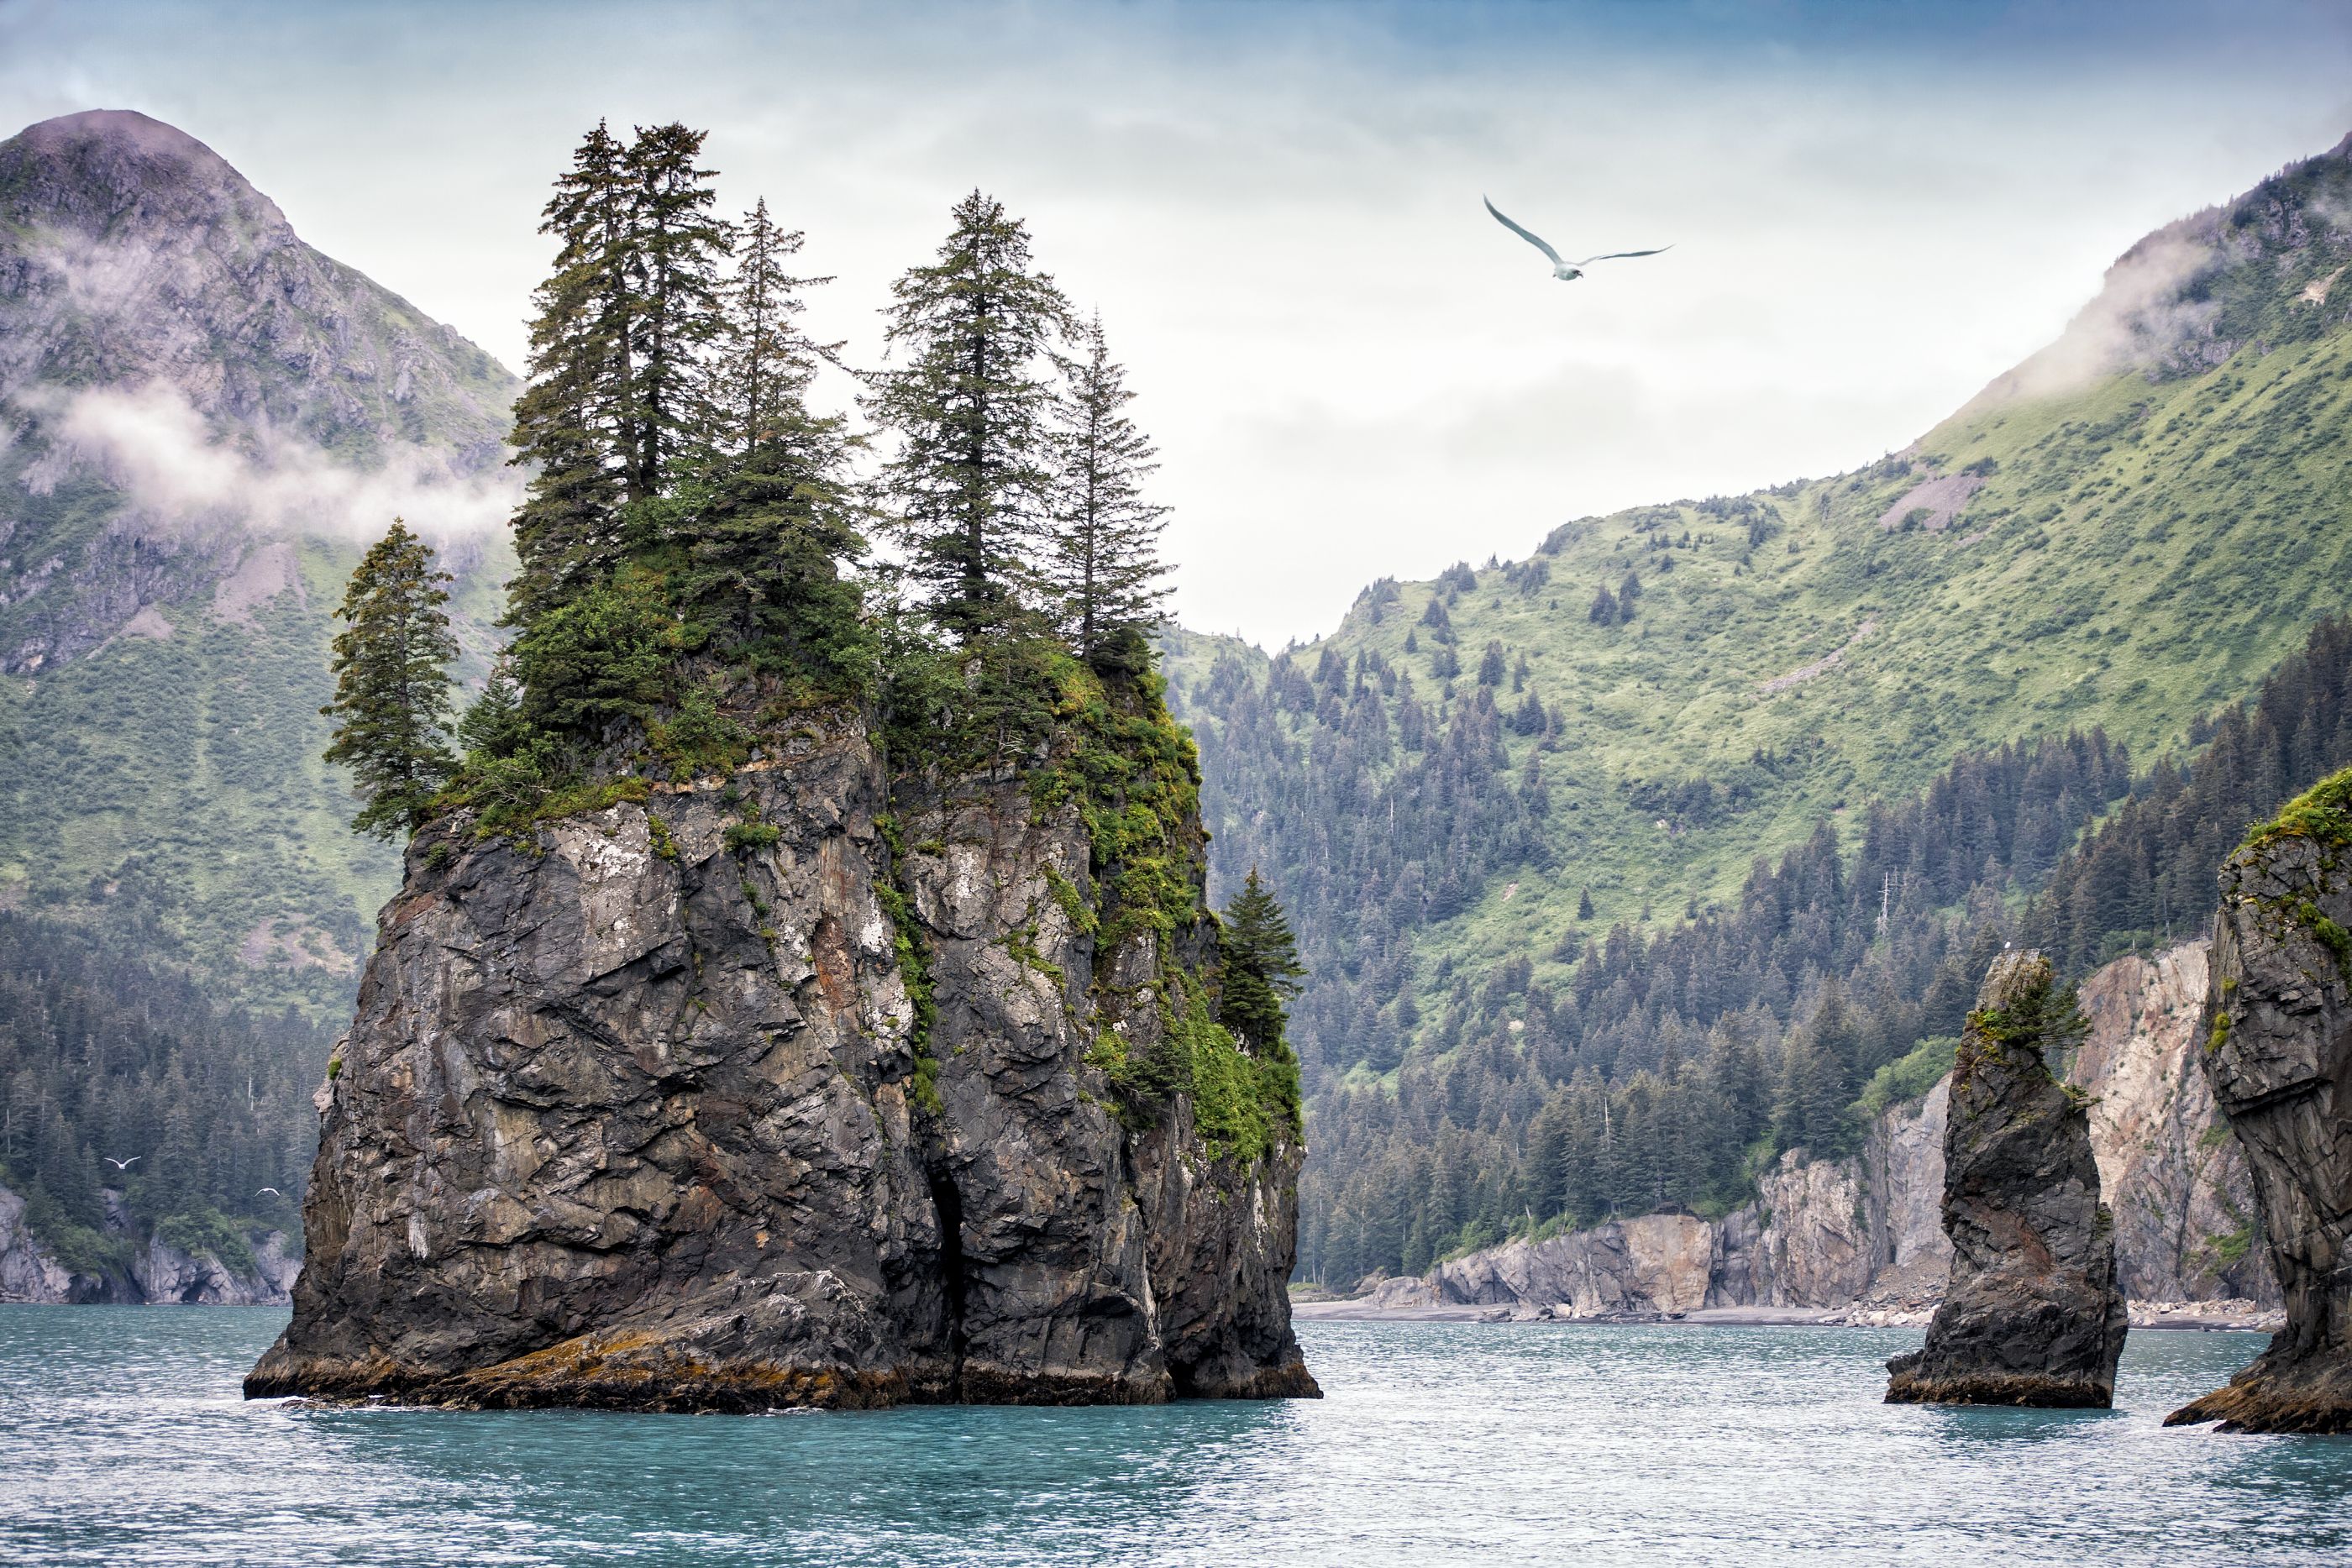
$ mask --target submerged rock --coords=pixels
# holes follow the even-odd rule
[[[2224,1387],[2172,1414],[2168,1425],[2220,1420],[2225,1431],[2352,1432],[2352,773],[2347,771],[2301,799],[2223,867],[2202,1059],[2218,1100],[2246,1154],[2271,1258],[2285,1298],[2285,1322],[2264,1354]]]
[[[467,1406],[572,1405],[696,1410],[952,1401],[1069,1403],[1315,1395],[1288,1322],[1299,1142],[1287,1120],[1249,1121],[1248,1057],[1199,1040],[1196,981],[1213,936],[1204,923],[1113,922],[1076,802],[1045,805],[1025,779],[965,779],[888,815],[882,765],[862,730],[850,722],[794,739],[781,760],[538,827],[527,845],[431,829],[415,843],[330,1083],[292,1322],[246,1382],[248,1396],[376,1396]],[[1181,1061],[1200,1092],[1133,1093],[1121,1065]]]
[[[2001,955],[1992,965],[1969,1018],[1952,1076],[1945,1152],[1944,1222],[1953,1246],[1950,1283],[1920,1351],[1890,1360],[1887,1401],[2107,1407],[2126,1327],[2126,1307],[2117,1281],[2112,1218],[2100,1201],[2099,1177],[2083,1105],[2053,1075],[2042,1051],[2061,1025],[2047,959],[2029,951]]]

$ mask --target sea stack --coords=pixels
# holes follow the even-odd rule
[[[2202,1061],[2217,1098],[2249,1161],[2263,1234],[2284,1294],[2286,1322],[2263,1354],[2224,1387],[2172,1414],[2168,1425],[2220,1421],[2224,1431],[2333,1433],[2352,1432],[2352,769],[2326,780],[2255,831],[2221,871]]]
[[[2103,1203],[2085,1111],[2052,1072],[2043,1051],[2063,1040],[2074,1009],[2054,994],[2052,967],[2039,952],[2005,953],[1993,961],[1967,1024],[1951,1080],[1942,1218],[1954,1249],[1948,1291],[1930,1323],[1922,1350],[1889,1361],[1888,1402],[2109,1407],[2128,1318],[2116,1275],[2112,1220]]]
[[[1216,962],[1217,928],[1202,909],[1192,749],[1146,693],[1128,727],[1160,747],[1068,758],[1071,736],[1033,767],[894,783],[857,717],[809,716],[740,767],[681,783],[618,779],[577,811],[490,833],[462,810],[417,833],[362,981],[356,1020],[331,1067],[292,1322],[247,1380],[247,1392],[485,1407],[550,1406],[731,1411],[924,1401],[1083,1403],[1315,1395],[1288,1322],[1299,1143],[1295,1071],[1213,1025],[1202,985]]]

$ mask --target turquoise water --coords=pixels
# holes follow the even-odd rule
[[[0,1562],[45,1563],[690,1564],[1349,1564],[1778,1563],[2304,1563],[2352,1561],[2352,1439],[2229,1437],[2159,1427],[2163,1412],[2222,1381],[2263,1343],[2245,1334],[2139,1333],[2129,1340],[2116,1413],[1952,1411],[1880,1405],[1882,1359],[1917,1342],[1907,1331],[1335,1323],[1301,1325],[1308,1359],[1330,1396],[1321,1402],[1063,1410],[953,1408],[743,1418],[315,1409],[240,1401],[237,1380],[284,1321],[273,1309],[0,1308]]]

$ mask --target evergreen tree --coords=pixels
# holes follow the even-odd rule
[[[865,660],[857,588],[839,570],[864,550],[855,526],[846,463],[851,442],[842,418],[814,415],[803,398],[820,362],[834,348],[811,342],[794,325],[803,306],[797,290],[812,282],[785,270],[803,235],[776,228],[762,200],[744,225],[736,271],[724,292],[716,355],[705,382],[708,439],[690,505],[677,509],[667,530],[682,560],[672,579],[677,607],[719,636],[720,650],[742,653],[756,668],[800,670],[834,687],[856,683]]]
[[[525,502],[513,519],[521,570],[509,585],[509,623],[521,625],[606,576],[625,552],[625,515],[661,494],[683,461],[708,440],[713,415],[703,400],[703,355],[720,331],[720,267],[731,246],[730,230],[713,212],[712,172],[697,165],[705,133],[676,123],[640,130],[625,148],[602,122],[583,140],[544,210],[541,231],[559,241],[552,271],[536,291],[526,390],[515,406],[514,462],[535,469]]]
[[[572,168],[558,179],[539,230],[559,241],[552,271],[535,291],[525,390],[516,402],[509,443],[517,449],[511,463],[532,469],[525,500],[512,519],[520,570],[509,586],[509,623],[519,624],[608,568],[618,553],[617,518],[628,466],[623,407],[634,370],[627,267],[631,220],[625,150],[601,121],[574,152]]]
[[[456,728],[457,742],[467,755],[504,756],[523,739],[520,688],[514,677],[510,652],[502,650],[495,660],[483,690],[467,708]]]
[[[897,437],[898,449],[883,473],[908,547],[909,572],[923,595],[920,607],[962,641],[1002,628],[1014,618],[1048,488],[1048,423],[1054,391],[1046,377],[1048,349],[1068,318],[1067,305],[1051,277],[1034,269],[1026,227],[977,189],[952,208],[952,227],[934,263],[912,268],[895,283],[884,337],[899,367],[876,375],[866,406],[876,422]]]
[[[1282,1053],[1287,1023],[1286,1001],[1297,993],[1307,972],[1298,958],[1296,939],[1278,904],[1254,867],[1223,917],[1220,940],[1222,960],[1219,1020],[1253,1053],[1273,1056]]]
[[[793,276],[787,268],[804,243],[803,233],[779,229],[761,198],[744,221],[738,237],[735,271],[722,293],[718,354],[706,397],[712,414],[711,441],[721,455],[739,458],[768,441],[786,437],[809,417],[804,398],[821,360],[834,356],[839,346],[814,344],[800,330],[796,320],[805,308],[800,290],[832,279]]]
[[[680,460],[706,437],[712,419],[701,398],[700,356],[722,333],[721,267],[731,250],[731,229],[713,213],[715,172],[697,166],[708,133],[676,122],[638,131],[623,163],[629,192],[626,263],[631,361],[624,408],[628,500],[648,500],[667,488]]]
[[[1055,482],[1045,580],[1066,633],[1082,657],[1099,665],[1115,663],[1139,668],[1150,657],[1144,635],[1158,620],[1169,589],[1160,582],[1167,570],[1156,552],[1167,509],[1143,501],[1143,483],[1156,469],[1156,449],[1125,413],[1134,395],[1125,385],[1125,371],[1109,358],[1099,314],[1073,331],[1076,354],[1059,361],[1065,380],[1056,410]]]
[[[428,802],[455,765],[447,747],[451,679],[446,664],[458,653],[445,610],[450,575],[437,569],[431,549],[396,519],[384,538],[372,548],[354,572],[338,612],[346,626],[333,640],[334,699],[320,711],[337,721],[325,760],[350,767],[363,805],[352,822],[354,829],[388,839],[420,823]]]

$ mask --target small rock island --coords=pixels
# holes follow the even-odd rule
[[[2222,868],[2212,959],[2214,981],[2206,1003],[2204,1068],[2250,1164],[2263,1234],[2285,1296],[2286,1322],[2265,1353],[2224,1387],[2172,1414],[2168,1425],[2219,1421],[2225,1431],[2336,1433],[2352,1431],[2352,769],[2326,779],[2258,830]]]
[[[361,783],[360,828],[408,838],[403,887],[383,911],[352,1028],[331,1061],[291,1323],[247,1379],[246,1393],[486,1407],[560,1406],[711,1412],[929,1402],[1105,1403],[1317,1395],[1289,1322],[1302,1115],[1284,1004],[1301,973],[1290,928],[1253,873],[1222,922],[1208,910],[1199,761],[1156,673],[1160,509],[1140,497],[1153,461],[1104,338],[1031,262],[1025,227],[979,191],[958,203],[938,258],[898,280],[888,329],[898,368],[868,378],[867,411],[896,453],[870,488],[851,468],[848,426],[802,398],[828,350],[796,332],[795,234],[756,207],[741,227],[717,221],[698,131],[642,126],[625,147],[598,124],[546,211],[564,249],[545,286],[512,444],[531,471],[503,623],[516,630],[462,721],[445,722],[457,643],[432,545],[396,522],[353,574],[336,644],[335,759]],[[864,566],[866,527],[887,529],[898,558]]]
[[[2084,1108],[2051,1071],[2044,1052],[2064,1043],[2075,1022],[2071,998],[2054,993],[2052,966],[2039,952],[2003,953],[1993,961],[1967,1023],[1950,1082],[1942,1218],[1953,1248],[1949,1288],[1929,1325],[1922,1350],[1890,1360],[1887,1402],[2105,1407],[2112,1405],[2115,1376],[2127,1326],[2126,1305],[2116,1274],[2113,1223],[2105,1207]]]

